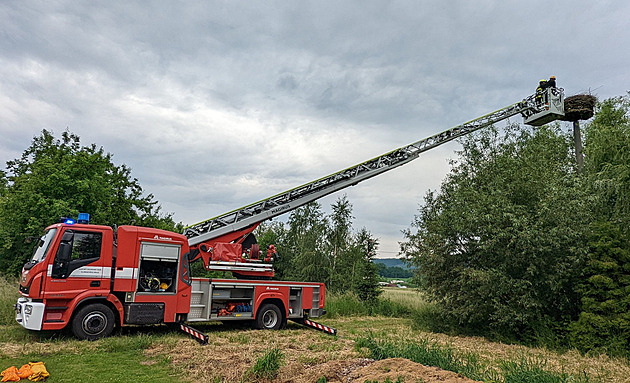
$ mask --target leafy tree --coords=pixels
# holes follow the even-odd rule
[[[286,235],[286,230],[284,224],[278,221],[268,221],[260,224],[260,225],[255,232],[262,256],[265,256],[269,245],[275,245],[278,254],[274,262],[274,268],[276,272],[275,276],[279,279],[284,279],[285,275],[290,271],[290,255],[283,252],[282,242]]]
[[[43,130],[41,134],[33,139],[32,144],[23,153],[20,158],[7,162],[7,170],[0,173],[0,268],[16,274],[30,255],[29,245],[25,242],[26,238],[40,235],[45,227],[56,222],[63,216],[77,216],[79,212],[90,212],[92,223],[105,225],[124,224],[134,224],[175,230],[176,226],[169,214],[160,214],[160,207],[151,194],[145,196],[137,179],[131,177],[131,170],[125,165],[116,166],[112,161],[112,155],[95,145],[81,146],[79,137],[68,131],[63,132],[60,139],[56,139],[50,131]]]
[[[578,222],[588,221],[580,180],[574,169],[573,158],[570,154],[570,139],[552,127],[543,127],[532,132],[526,128],[517,126],[505,129],[503,136],[493,127],[463,139],[463,148],[438,192],[429,192],[410,229],[404,232],[405,242],[401,243],[402,253],[416,266],[420,283],[425,286],[431,298],[443,308],[446,319],[470,330],[491,331],[514,337],[532,334],[536,327],[547,322],[560,322],[576,317],[579,311],[579,297],[576,290],[585,256],[584,235]]]
[[[263,233],[269,238],[274,237],[278,244],[280,256],[276,265],[277,275],[284,279],[295,279],[324,282],[330,292],[340,292],[353,291],[366,300],[375,300],[379,293],[377,268],[372,261],[378,243],[365,228],[354,234],[352,228],[352,205],[344,194],[332,206],[332,212],[328,217],[323,213],[318,203],[310,203],[292,212],[284,229],[277,225],[271,234],[268,226],[260,228],[259,235]]]
[[[328,218],[330,227],[327,234],[327,251],[331,260],[330,272],[331,276],[328,288],[333,291],[345,291],[351,289],[356,275],[356,262],[361,259],[362,252],[357,250],[354,244],[354,239],[352,233],[352,205],[348,200],[346,195],[343,195],[331,206],[332,212]]]
[[[354,278],[354,284],[353,289],[361,301],[374,303],[382,291],[379,286],[378,269],[376,265],[373,261],[375,255],[378,248],[378,241],[364,228],[357,233],[355,249],[361,256],[356,264],[356,275]]]
[[[282,260],[290,264],[290,269],[285,271],[285,277],[294,278],[306,281],[315,281],[328,283],[330,279],[331,264],[329,255],[325,251],[325,237],[328,226],[320,204],[316,202],[312,202],[295,210],[290,214],[285,238],[282,244]]]
[[[598,218],[617,221],[625,228],[629,229],[630,219],[630,96],[607,99],[599,104],[593,121],[587,126],[585,144],[587,171],[592,191],[597,197],[596,211]]]
[[[592,231],[590,235],[589,250],[589,258],[586,270],[587,278],[581,287],[582,299],[582,311],[577,321],[570,325],[572,345],[582,351],[606,352],[610,354],[627,357],[630,355],[630,240],[620,227],[611,222],[599,222],[591,225]]]
[[[630,99],[626,97],[618,97],[603,101],[598,105],[595,117],[586,129],[586,175],[593,208],[594,217],[589,226],[589,254],[585,282],[581,285],[582,301],[582,311],[577,322],[571,324],[571,336],[574,346],[583,351],[596,351],[625,356],[630,356],[630,112]]]

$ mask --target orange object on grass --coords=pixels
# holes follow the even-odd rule
[[[18,375],[21,379],[25,379],[29,377],[33,374],[33,372],[29,364],[24,364],[18,371]]]
[[[10,382],[19,381],[20,379],[19,375],[18,374],[18,369],[14,366],[12,366],[8,368],[1,372],[2,380],[0,381],[5,382]]]

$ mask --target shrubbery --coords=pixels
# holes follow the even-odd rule
[[[417,268],[417,280],[435,304],[436,311],[432,316],[420,313],[418,319],[421,323],[450,330],[564,347],[576,347],[585,352],[592,351],[628,356],[630,351],[630,207],[630,101],[626,96],[601,102],[593,120],[584,130],[586,159],[584,169],[580,172],[576,164],[572,136],[561,131],[559,125],[532,129],[512,124],[501,135],[497,129],[488,129],[463,139],[463,148],[439,191],[428,193],[410,229],[406,231],[402,251]]]

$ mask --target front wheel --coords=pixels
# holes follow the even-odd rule
[[[260,329],[277,330],[281,328],[283,324],[284,320],[280,309],[274,304],[268,303],[262,305],[257,314],[256,319],[256,328]]]
[[[85,340],[97,340],[109,336],[112,332],[114,328],[115,316],[111,309],[105,305],[101,304],[91,304],[81,308],[75,315],[72,321],[72,332],[77,338]]]

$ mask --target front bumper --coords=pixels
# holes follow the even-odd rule
[[[34,302],[28,298],[20,297],[14,307],[16,312],[16,321],[25,328],[31,330],[41,330],[43,322],[45,308],[45,304],[40,302]]]

